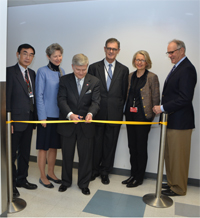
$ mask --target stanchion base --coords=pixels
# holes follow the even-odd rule
[[[173,205],[173,200],[167,196],[163,195],[160,196],[160,198],[157,198],[155,193],[153,194],[148,194],[144,196],[143,197],[143,201],[147,204],[153,207],[161,208],[165,208],[169,207]]]
[[[26,201],[23,201],[25,200],[19,198],[15,198],[14,200],[13,198],[13,201],[8,203],[8,213],[13,213],[18,212],[22,210],[26,207]]]

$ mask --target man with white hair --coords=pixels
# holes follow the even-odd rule
[[[163,90],[162,97],[162,101],[161,105],[154,106],[153,111],[157,114],[164,112],[168,113],[168,117],[167,134],[165,152],[165,160],[167,179],[167,184],[163,184],[162,186],[165,190],[162,191],[162,194],[169,196],[186,195],[187,189],[187,185],[189,166],[190,153],[191,141],[192,129],[195,128],[194,119],[194,112],[192,102],[195,87],[197,79],[196,69],[185,55],[185,50],[186,50],[184,42],[177,40],[173,40],[168,44],[167,53],[168,55],[174,65],[172,69],[166,79]]]

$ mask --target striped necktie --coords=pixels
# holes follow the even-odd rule
[[[112,69],[112,64],[109,64],[108,74],[107,81],[107,89],[108,91],[111,83],[112,77],[112,71],[111,67]]]
[[[80,80],[82,79],[77,79],[77,87],[79,95],[80,95],[81,91],[81,87]]]
[[[176,66],[175,64],[169,73],[166,79],[166,83],[167,82],[172,72],[175,70]]]

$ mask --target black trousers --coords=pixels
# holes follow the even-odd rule
[[[30,154],[31,143],[33,127],[33,124],[28,124],[26,129],[23,131],[15,131],[15,129],[14,128],[14,132],[11,137],[12,149],[12,162],[13,182],[13,186],[15,187],[17,182],[19,185],[26,182],[26,178],[28,175],[29,162]],[[17,157],[17,169],[15,163],[16,159]],[[32,120],[32,113],[30,116],[30,120]]]
[[[148,136],[151,126],[152,125],[127,125],[128,143],[129,150],[130,154],[131,174],[131,176],[134,176],[136,180],[143,181],[144,176],[146,168],[148,156],[147,151],[147,146]]]
[[[97,174],[106,175],[107,175],[112,171],[114,162],[116,148],[120,129],[121,125],[100,124],[98,124],[96,125],[95,126],[95,140],[94,144],[93,161],[93,173]]]
[[[79,188],[85,188],[89,186],[90,178],[91,180],[92,170],[92,162],[93,142],[93,138],[87,138],[83,133],[81,127],[82,126],[78,123],[74,132],[70,137],[66,137],[62,135],[61,136],[62,158],[63,158],[62,167],[62,184],[68,186],[66,187],[70,187],[72,183],[72,173],[74,156],[76,143],[77,143],[77,147],[79,160],[78,171],[78,183]]]

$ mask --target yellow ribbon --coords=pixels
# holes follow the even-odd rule
[[[116,121],[100,120],[90,120],[90,122],[97,123],[101,123],[114,124],[118,124],[135,125],[145,125],[158,124],[167,125],[167,122],[143,122],[127,121]],[[18,123],[32,123],[36,124],[47,123],[68,123],[83,122],[87,122],[84,120],[62,120],[46,121],[16,121],[10,120],[12,121],[6,121],[6,124],[13,123],[13,122]]]

